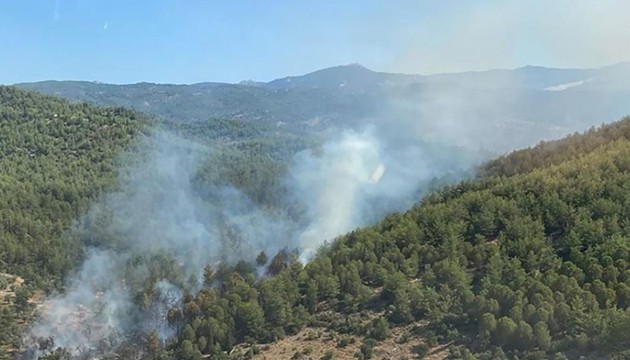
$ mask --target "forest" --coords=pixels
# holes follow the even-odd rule
[[[122,108],[98,108],[82,104],[73,104],[57,99],[2,86],[0,90],[0,192],[2,199],[0,209],[0,271],[3,275],[0,279],[2,289],[9,288],[11,276],[19,276],[25,280],[25,285],[15,289],[15,299],[11,301],[3,296],[0,319],[3,330],[0,334],[1,354],[8,346],[17,347],[21,340],[20,324],[31,315],[32,303],[28,300],[36,293],[49,292],[61,287],[65,275],[75,266],[82,256],[82,244],[74,242],[67,235],[72,221],[106,190],[116,184],[118,154],[129,147],[151,122],[148,117]]]
[[[235,359],[261,357],[269,345],[310,329],[325,329],[335,335],[324,358],[332,359],[346,347],[356,347],[355,359],[379,358],[378,346],[395,335],[397,344],[414,342],[414,358],[423,358],[439,347],[445,347],[449,359],[630,359],[630,263],[630,117],[615,123],[513,153],[482,164],[474,177],[435,189],[406,212],[391,214],[372,226],[357,229],[321,247],[311,261],[304,263],[290,247],[272,255],[262,252],[252,261],[208,263],[203,271],[203,284],[198,291],[189,290],[165,314],[172,337],[162,342],[156,331],[130,333],[120,346],[79,352],[54,345],[54,339],[39,339],[39,359],[91,358],[97,354],[103,359]],[[1,165],[0,285],[14,294],[0,298],[0,358],[9,359],[29,350],[20,335],[36,315],[37,298],[64,289],[63,279],[86,256],[83,238],[69,235],[75,220],[106,192],[116,188],[121,155],[141,144],[140,140],[151,132],[156,120],[131,110],[76,104],[8,87],[0,87],[0,161]],[[278,140],[268,128],[245,127],[235,121],[215,119],[212,126],[198,129],[191,125],[169,125],[179,133],[215,139],[224,150],[209,157],[197,175],[198,185],[230,183],[256,201],[274,207],[274,192],[290,154],[316,145],[317,139],[298,137]],[[124,270],[139,312],[150,311],[158,294],[158,279],[165,278],[179,285],[187,282],[172,259],[165,255],[130,259],[129,270],[144,264],[151,270],[149,283],[134,284],[133,271]],[[308,359],[309,353],[298,349],[287,357]],[[9,275],[22,277],[24,285],[11,285]]]
[[[292,334],[307,326],[326,326],[343,334],[357,335],[364,339],[356,358],[372,358],[372,348],[394,328],[416,323],[411,334],[405,336],[426,338],[427,348],[418,349],[419,355],[426,355],[428,347],[450,343],[450,359],[558,359],[597,358],[626,359],[630,354],[630,343],[625,335],[630,326],[630,269],[627,264],[630,249],[628,219],[630,208],[630,118],[620,122],[512,154],[483,165],[479,177],[444,188],[429,195],[408,212],[391,215],[375,226],[353,231],[321,249],[316,258],[304,266],[289,253],[261,254],[256,264],[238,264],[231,268],[206,268],[206,287],[197,294],[186,295],[183,307],[169,312],[169,320],[178,330],[178,337],[157,358],[199,359],[207,353],[216,358],[228,358],[225,352],[240,343],[264,344]],[[264,267],[269,277],[258,279],[255,268]],[[257,348],[252,346],[242,357],[253,356]]]

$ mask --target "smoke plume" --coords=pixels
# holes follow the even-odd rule
[[[163,342],[174,334],[166,319],[168,309],[178,305],[184,291],[197,291],[203,284],[202,274],[205,266],[219,262],[234,263],[240,260],[252,261],[261,250],[271,255],[282,249],[298,249],[302,261],[308,261],[323,243],[357,227],[375,222],[387,213],[407,208],[418,199],[418,191],[423,183],[440,174],[462,168],[457,162],[446,163],[443,158],[453,155],[411,137],[403,138],[398,131],[388,130],[382,126],[367,126],[359,130],[341,130],[316,149],[310,149],[294,155],[283,183],[289,195],[283,203],[298,204],[303,209],[298,216],[292,216],[288,208],[272,209],[256,204],[236,188],[198,184],[195,180],[201,161],[218,148],[202,145],[159,131],[145,140],[142,154],[132,154],[127,161],[129,165],[121,172],[119,191],[107,195],[80,219],[73,234],[90,247],[80,270],[69,278],[66,292],[45,301],[41,315],[29,334],[28,342],[33,343],[39,338],[52,338],[56,347],[65,347],[76,355],[83,353],[103,353],[117,348],[129,335],[155,332]],[[33,351],[33,357],[41,353]]]

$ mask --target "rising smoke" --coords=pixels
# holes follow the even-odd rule
[[[67,292],[47,299],[27,341],[32,344],[39,338],[53,338],[54,346],[65,347],[76,354],[105,352],[122,344],[129,334],[145,334],[154,331],[163,342],[175,334],[165,319],[168,309],[179,304],[184,291],[198,291],[203,284],[203,267],[221,262],[252,261],[261,250],[271,255],[283,249],[298,249],[302,261],[307,262],[323,243],[357,227],[374,222],[389,212],[405,209],[418,200],[416,196],[422,183],[454,167],[438,158],[444,154],[425,143],[402,139],[398,133],[372,126],[359,130],[341,130],[317,149],[303,151],[294,157],[283,183],[289,194],[285,202],[299,203],[304,210],[298,218],[289,216],[287,209],[271,210],[253,202],[236,188],[212,186],[201,188],[195,180],[201,161],[215,149],[160,131],[145,140],[143,155],[133,155],[120,180],[120,191],[107,195],[80,220],[74,233],[85,243],[92,245],[80,270],[68,280]],[[29,356],[35,358],[40,352],[32,351]],[[153,294],[147,298],[141,298],[145,293]]]

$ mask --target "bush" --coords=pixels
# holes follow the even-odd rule
[[[371,359],[374,353],[373,349],[377,342],[372,339],[366,339],[363,343],[360,348],[360,351],[363,356],[364,359]]]
[[[342,336],[337,343],[337,345],[339,348],[343,348],[349,345],[350,343],[350,339],[353,339],[345,336]]]
[[[430,350],[429,346],[425,343],[423,343],[413,347],[413,351],[418,357],[418,358],[422,359],[428,355]]]

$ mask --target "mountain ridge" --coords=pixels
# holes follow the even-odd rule
[[[16,84],[17,87],[62,97],[75,102],[85,102],[106,106],[124,106],[155,115],[168,122],[183,123],[202,122],[222,118],[274,127],[283,132],[309,134],[334,131],[340,128],[360,129],[370,122],[383,123],[415,119],[420,134],[466,143],[471,141],[477,147],[485,147],[498,153],[533,145],[542,139],[549,140],[605,122],[613,121],[630,113],[630,105],[626,100],[630,95],[630,62],[594,69],[559,69],[530,66],[509,70],[497,70],[431,75],[396,74],[373,71],[359,64],[344,65],[318,70],[307,74],[276,79],[266,83],[252,82],[237,84],[206,82],[191,84],[167,84],[143,83],[120,85],[86,82],[56,81]],[[486,133],[495,133],[499,135],[488,140]]]
[[[148,84],[157,85],[188,86],[211,84],[240,85],[241,83],[256,84],[264,86],[287,79],[292,79],[339,70],[360,70],[366,73],[422,78],[450,76],[504,72],[525,72],[534,70],[541,71],[561,72],[576,71],[599,71],[610,70],[620,68],[630,68],[630,60],[618,63],[596,67],[574,68],[568,68],[552,67],[540,65],[526,65],[514,68],[499,68],[483,70],[476,70],[430,73],[417,73],[397,72],[373,70],[359,63],[353,63],[331,66],[296,75],[289,75],[266,81],[251,79],[234,82],[202,81],[187,83],[164,83],[148,81],[141,81],[129,83],[113,83],[97,80],[72,80],[52,79],[28,82],[20,82],[6,85],[19,86],[29,84],[52,82],[86,83],[118,86]]]

